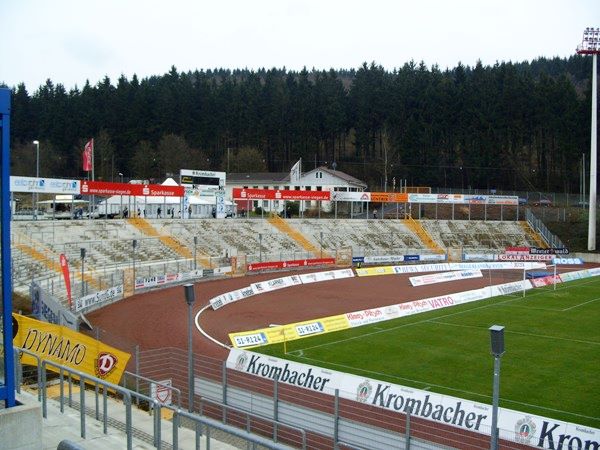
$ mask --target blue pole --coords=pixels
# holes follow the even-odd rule
[[[12,290],[10,240],[10,216],[11,212],[10,197],[10,150],[9,146],[10,132],[10,120],[11,90],[4,88],[0,88],[0,149],[1,153],[0,162],[0,227],[2,287],[3,334],[4,356],[4,376],[5,384],[0,386],[0,400],[4,400],[7,408],[15,406],[15,382],[12,317]]]

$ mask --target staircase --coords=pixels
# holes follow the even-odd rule
[[[293,240],[305,250],[312,253],[316,258],[320,257],[321,249],[315,246],[298,231],[291,227],[287,221],[276,215],[273,215],[268,218],[269,223],[280,231],[288,236]]]
[[[163,235],[146,219],[138,217],[128,218],[128,222],[137,229],[144,235],[157,238],[166,246],[171,249],[184,258],[192,259],[193,257],[192,253],[187,247],[174,237],[170,235]],[[211,267],[210,259],[209,255],[197,255],[196,258],[198,264],[202,267],[208,268]]]
[[[542,248],[548,248],[548,245],[538,232],[536,232],[527,221],[520,221],[519,223],[522,228],[527,235],[536,243],[537,247]]]
[[[27,254],[31,258],[41,263],[49,269],[59,275],[62,275],[62,269],[59,262],[60,256],[53,251],[46,248],[40,243],[32,239],[28,238],[29,241],[36,246],[23,243],[13,244],[14,247],[23,253]],[[83,275],[78,271],[74,271],[73,274],[77,279],[84,281],[90,286],[98,290],[101,288],[100,284],[93,276],[94,269],[90,267]],[[81,267],[81,262],[76,260],[69,260],[70,264],[75,267]]]
[[[427,248],[437,253],[445,253],[444,249],[441,248],[433,239],[429,234],[418,221],[414,220],[409,214],[406,220],[404,220],[404,224],[413,232],[417,235],[422,242],[427,246]]]

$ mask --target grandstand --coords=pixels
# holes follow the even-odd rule
[[[78,292],[81,281],[81,266],[80,249],[85,248],[84,276],[86,284],[85,292],[93,292],[124,278],[123,271],[136,266],[136,276],[150,276],[226,264],[230,256],[236,256],[241,264],[262,261],[290,260],[324,256],[335,257],[337,251],[348,248],[354,256],[368,256],[390,254],[417,254],[446,252],[450,248],[460,248],[464,251],[501,251],[508,246],[539,246],[544,243],[535,232],[521,222],[507,221],[412,220],[294,219],[283,220],[276,218],[268,220],[240,218],[236,219],[150,219],[77,220],[71,221],[13,221],[12,231],[13,285],[18,293],[27,294],[31,280],[41,282],[60,297],[66,295],[58,263],[60,254],[64,254],[69,262],[74,292]]]

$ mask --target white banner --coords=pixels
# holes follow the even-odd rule
[[[474,270],[470,270],[446,272],[413,277],[409,277],[409,280],[413,286],[420,286],[459,280],[474,278],[480,278],[483,276],[481,270],[476,269]]]
[[[556,255],[546,254],[499,254],[496,258],[500,261],[551,261]]]
[[[466,261],[492,261],[496,259],[496,255],[494,254],[480,253],[465,253],[462,258]]]
[[[75,300],[74,309],[77,312],[90,306],[97,305],[102,303],[109,302],[123,298],[123,285],[117,286],[82,297]]]
[[[354,272],[350,269],[338,269],[340,270],[325,271],[299,275],[300,279],[303,284],[307,284],[317,282],[328,281],[347,278],[354,277]]]
[[[370,192],[357,192],[335,191],[331,191],[331,201],[343,201],[366,202],[370,202],[371,198]]]
[[[362,261],[367,264],[387,263],[398,262],[404,262],[404,255],[382,255],[380,256],[365,256]]]
[[[80,194],[80,180],[74,180],[47,178],[24,177],[16,176],[10,176],[10,192],[31,192],[53,194],[72,194],[76,195]]]
[[[368,378],[313,366],[233,348],[229,353],[226,364],[228,369],[272,380],[332,396],[338,391],[341,398],[362,403],[369,406],[404,413],[410,411],[412,415],[441,424],[455,427],[483,434],[489,434],[492,418],[492,409],[490,405]],[[501,438],[540,448],[559,448],[554,446],[557,442],[568,442],[572,448],[599,448],[600,429],[569,423],[504,408],[500,408],[498,422]]]

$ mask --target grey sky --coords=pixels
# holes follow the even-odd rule
[[[122,73],[129,78],[135,73],[141,78],[166,73],[173,64],[181,71],[215,68],[277,68],[302,69],[356,68],[364,62],[376,62],[390,70],[412,59],[438,65],[443,69],[457,64],[474,65],[478,58],[485,64],[493,64],[497,61],[523,61],[539,57],[570,56],[581,39],[583,29],[588,26],[600,26],[600,0],[493,0],[396,0],[231,0],[227,1],[179,0],[160,1],[150,0],[1,0],[0,5],[0,80],[12,86],[24,81],[31,94],[48,78],[69,88],[83,85],[87,78],[94,85],[107,74],[114,83]]]

